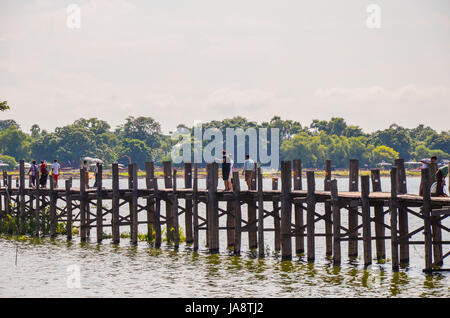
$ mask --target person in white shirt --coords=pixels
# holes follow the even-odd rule
[[[54,187],[57,188],[58,184],[58,179],[60,172],[61,167],[57,160],[58,159],[55,159],[53,164],[52,165],[52,174],[54,182]]]

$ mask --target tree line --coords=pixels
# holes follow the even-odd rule
[[[326,159],[331,159],[335,168],[346,168],[350,158],[358,159],[361,165],[374,166],[383,160],[392,164],[397,157],[416,161],[434,154],[441,159],[450,159],[450,130],[439,133],[430,127],[421,124],[411,129],[392,124],[387,128],[366,134],[359,126],[348,125],[343,118],[331,118],[331,120],[313,120],[309,126],[303,126],[297,121],[282,119],[275,115],[270,121],[259,123],[238,116],[233,118],[203,123],[203,129],[214,127],[223,131],[227,128],[279,128],[280,160],[290,160],[301,157],[304,167],[312,168],[322,168]],[[69,125],[58,127],[53,131],[42,129],[36,124],[32,126],[29,132],[24,132],[16,121],[11,119],[0,120],[0,160],[14,167],[20,159],[50,161],[57,158],[63,166],[79,167],[81,158],[87,156],[100,158],[107,164],[117,162],[128,165],[128,156],[143,169],[145,161],[153,160],[157,165],[170,158],[171,149],[178,141],[171,138],[170,134],[163,133],[159,122],[150,117],[136,117],[129,116],[123,124],[113,128],[105,121],[97,118],[79,119]],[[177,127],[187,128],[193,132],[193,128],[181,124]],[[2,110],[8,109],[5,103]]]

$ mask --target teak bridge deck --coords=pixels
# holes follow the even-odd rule
[[[105,189],[102,185],[102,166],[98,165],[96,188],[88,189],[85,169],[80,169],[80,188],[72,188],[72,178],[65,180],[65,188],[56,188],[50,175],[50,188],[26,187],[24,161],[20,161],[19,178],[14,188],[11,175],[3,171],[3,185],[0,189],[0,226],[7,215],[17,220],[19,233],[24,233],[25,218],[31,218],[35,221],[34,237],[42,236],[42,222],[49,222],[49,237],[56,237],[57,222],[65,223],[67,239],[72,240],[72,227],[79,224],[81,241],[88,241],[91,229],[95,228],[98,242],[103,240],[105,227],[111,227],[112,243],[120,243],[120,229],[124,226],[129,227],[131,244],[138,244],[138,224],[147,224],[148,238],[159,249],[162,241],[162,226],[166,225],[166,238],[176,249],[179,245],[179,217],[184,214],[185,220],[186,244],[192,244],[195,251],[199,249],[199,230],[206,231],[207,247],[211,253],[219,253],[219,230],[226,230],[226,246],[240,255],[242,233],[248,232],[249,248],[257,250],[259,257],[265,257],[264,238],[266,232],[274,231],[274,249],[281,252],[282,260],[292,260],[292,239],[294,239],[295,254],[305,254],[309,263],[315,260],[315,237],[325,237],[326,255],[332,257],[333,265],[341,264],[341,242],[348,241],[348,258],[358,257],[358,242],[362,240],[364,265],[372,264],[372,242],[375,241],[376,259],[386,259],[386,240],[390,240],[392,269],[397,272],[401,264],[409,264],[409,245],[424,245],[425,263],[424,272],[449,270],[442,268],[444,260],[450,253],[443,254],[443,246],[450,243],[442,240],[442,230],[450,232],[441,222],[450,215],[450,197],[430,197],[430,188],[435,176],[436,166],[422,170],[423,196],[407,194],[406,176],[403,159],[397,159],[391,170],[391,193],[381,192],[380,169],[372,169],[370,176],[359,176],[359,160],[350,159],[349,192],[338,192],[336,180],[331,180],[331,161],[327,159],[324,191],[315,190],[316,183],[313,171],[306,171],[307,189],[302,190],[302,164],[300,159],[281,162],[281,190],[278,189],[278,178],[272,178],[272,190],[264,190],[260,168],[256,169],[250,190],[240,190],[239,172],[232,173],[233,191],[218,190],[218,163],[207,164],[206,189],[198,189],[198,164],[184,163],[184,189],[177,188],[177,170],[172,168],[170,162],[163,162],[165,188],[159,189],[152,162],[146,162],[146,189],[138,189],[137,164],[131,164],[128,168],[128,189],[119,189],[119,171],[117,163],[112,165],[112,189]],[[408,223],[409,215],[423,220],[423,226],[410,231]],[[341,226],[341,211],[347,211],[348,227]],[[324,222],[324,233],[316,233],[316,225],[319,221]],[[264,220],[269,217],[273,218],[273,228],[264,227]],[[206,215],[199,215],[199,204],[206,204]],[[324,213],[315,212],[317,203],[324,203]],[[247,217],[243,219],[241,209],[243,204],[247,205]],[[129,205],[129,214],[119,213],[123,205]],[[264,208],[264,202],[270,202],[273,208],[269,211]],[[226,226],[219,226],[219,220],[226,216]],[[48,221],[44,220],[42,212],[48,208]],[[161,213],[161,201],[165,201],[165,214]],[[219,208],[219,202],[226,202],[226,209]],[[105,208],[105,200],[111,201],[111,208]],[[66,203],[64,208],[58,205],[58,200]],[[179,204],[179,199],[185,199],[184,207]],[[144,204],[139,204],[138,199],[145,199]],[[419,207],[421,212],[413,211],[414,207]],[[105,217],[111,213],[110,223]],[[419,235],[423,235],[421,239],[412,240]],[[371,179],[373,192],[369,191]]]

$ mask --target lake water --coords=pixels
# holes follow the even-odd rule
[[[420,245],[410,245],[410,265],[396,273],[392,272],[389,258],[385,264],[374,264],[365,269],[362,264],[362,242],[359,242],[359,258],[353,261],[347,259],[347,243],[342,243],[343,264],[339,267],[333,267],[330,260],[325,257],[325,238],[316,238],[316,262],[308,265],[304,257],[294,257],[292,261],[281,261],[280,255],[273,251],[273,232],[265,232],[266,257],[262,259],[248,251],[247,232],[242,235],[242,255],[238,257],[229,254],[226,248],[226,230],[220,233],[221,252],[217,255],[209,255],[205,245],[206,238],[204,231],[200,231],[200,250],[195,252],[183,243],[177,251],[163,243],[162,249],[155,249],[146,242],[140,242],[137,247],[130,246],[129,239],[122,239],[119,246],[112,245],[109,239],[97,245],[94,228],[88,243],[80,243],[78,236],[71,242],[66,242],[65,236],[52,240],[47,238],[21,241],[4,237],[0,239],[0,297],[450,297],[450,273],[423,275],[424,259],[424,247]],[[420,178],[408,178],[408,193],[418,193]],[[423,221],[411,215],[409,219],[410,231],[423,225]],[[338,188],[343,191],[348,189],[348,179],[338,179]],[[70,284],[78,269],[80,274],[80,286]],[[389,191],[390,180],[382,177],[383,191]],[[271,179],[264,179],[264,188],[271,189]],[[323,232],[323,221],[316,225],[316,233]],[[347,214],[342,210],[342,225],[346,226]],[[317,179],[317,189],[323,189],[323,179]],[[390,243],[386,240],[386,254],[390,256]],[[146,225],[140,225],[139,232],[146,233]],[[317,212],[323,213],[323,205],[318,203]],[[264,226],[271,227],[271,218],[267,218]],[[184,229],[184,216],[180,216],[180,226]],[[110,187],[110,180],[104,180],[104,187]],[[121,180],[121,187],[126,187],[128,180]],[[205,180],[199,180],[199,187],[205,187]],[[413,239],[422,241],[423,235],[419,234]],[[205,212],[203,203],[200,207],[201,216]],[[144,187],[145,180],[140,179],[139,186]],[[179,179],[178,186],[183,188],[183,180]],[[449,240],[448,234],[443,234],[443,240]],[[221,218],[221,225],[225,225],[225,218]],[[267,203],[266,209],[272,209],[271,204]],[[375,242],[372,246],[375,257]],[[243,207],[243,218],[247,210]],[[449,249],[444,246],[444,254]],[[128,229],[121,227],[122,232]],[[183,199],[179,204],[184,205]]]

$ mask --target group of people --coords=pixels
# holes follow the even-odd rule
[[[33,160],[31,165],[27,173],[31,178],[31,185],[34,189],[36,186],[36,182],[39,182],[40,187],[46,188],[47,184],[47,180],[50,173],[53,177],[54,187],[56,188],[58,185],[58,180],[61,170],[61,166],[56,158],[51,166],[43,161],[38,165],[37,165],[35,160]],[[38,170],[39,172],[39,180],[36,180]]]
[[[223,155],[221,159],[216,159],[216,161],[222,163],[222,178],[224,182],[225,191],[232,191],[233,189],[230,173],[232,175],[234,162],[231,154],[226,154],[226,150],[223,150]],[[243,166],[242,174],[244,177],[249,191],[252,187],[252,182],[255,177],[255,164],[254,160],[250,159],[248,153],[245,157],[244,168]]]
[[[445,192],[446,178],[448,175],[448,165],[444,165],[436,170],[436,181],[431,185],[430,192],[432,196],[449,196]],[[437,160],[437,156],[432,156],[431,158],[423,159],[420,161],[422,164],[421,169],[430,168]],[[419,191],[419,195],[423,195],[423,185],[421,180]]]

